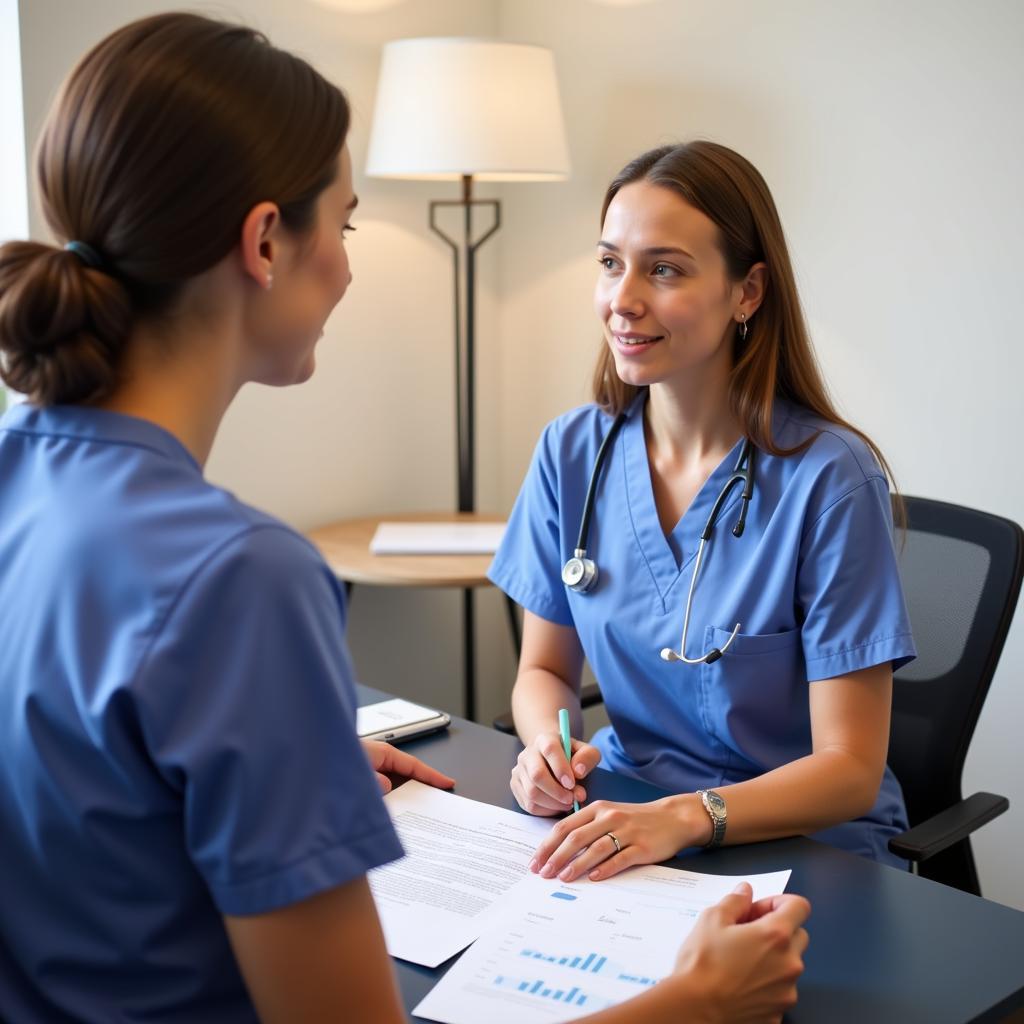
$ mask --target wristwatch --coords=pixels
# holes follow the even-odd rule
[[[703,789],[696,792],[713,823],[713,832],[711,840],[706,844],[708,848],[715,848],[722,844],[726,832],[727,818],[726,803],[719,793],[712,790]]]

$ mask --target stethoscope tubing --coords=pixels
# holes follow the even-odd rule
[[[733,471],[716,498],[702,532],[688,591],[679,651],[666,648],[660,652],[663,659],[692,665],[715,662],[726,652],[738,634],[741,625],[738,621],[725,644],[720,648],[713,648],[698,658],[688,658],[685,653],[694,594],[706,546],[709,542],[722,509],[737,484],[742,484],[740,514],[731,532],[737,538],[741,537],[745,529],[748,507],[753,495],[756,455],[756,449],[749,438],[745,438]],[[586,493],[576,547],[573,556],[563,570],[563,580],[577,592],[586,593],[596,581],[598,574],[596,563],[587,558],[587,543],[597,490],[603,466],[613,443],[627,417],[626,412],[619,412],[602,442],[597,454]],[[574,562],[578,564],[579,569],[572,583],[565,574]],[[577,583],[580,575],[585,578]]]
[[[586,551],[586,544],[595,501],[596,490],[600,477],[602,468],[608,452],[627,417],[626,412],[620,412],[616,417],[612,425],[603,440],[597,454],[585,498],[583,512],[576,547],[576,557],[585,557]]]

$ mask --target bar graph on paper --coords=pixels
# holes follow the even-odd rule
[[[654,985],[658,979],[629,973],[620,965],[606,956],[596,952],[591,952],[587,954],[559,956],[527,948],[520,950],[519,956],[527,959],[538,960],[544,963],[550,963],[573,970],[601,975],[621,981],[631,982],[646,986]]]
[[[520,995],[553,1002],[587,1011],[595,1011],[612,1004],[588,990],[584,981],[570,987],[541,979],[516,975],[495,974],[493,984],[500,988],[513,991]],[[564,969],[632,983],[645,987],[654,985],[657,979],[627,972],[618,964],[596,951],[583,954],[559,956],[528,948],[522,948],[517,955],[527,961],[540,961],[536,966],[543,971],[545,964],[552,964]],[[524,964],[524,969],[528,969],[531,964]]]
[[[573,1007],[578,1007],[588,1012],[598,1010],[610,1005],[608,1001],[597,996],[578,986],[568,987],[557,987],[552,983],[547,983],[542,979],[533,980],[495,975],[493,984],[499,988],[512,990],[521,996],[544,1000],[549,1000],[553,1003]]]
[[[525,933],[511,928],[489,951],[465,985],[476,998],[503,1004],[505,1014],[515,1004],[521,1008],[523,1019],[565,1021],[606,1008],[622,1000],[627,993],[638,994],[657,983],[658,977],[652,972],[644,970],[622,950],[622,944],[630,945],[630,939],[607,935],[601,949],[572,949],[572,935],[547,929],[544,944],[529,941]]]
[[[416,1015],[445,1024],[565,1024],[642,994],[671,972],[677,950],[700,910],[735,886],[735,880],[655,868],[636,869],[618,881],[570,884],[554,883],[538,878],[524,889],[521,905],[501,918],[476,941],[416,1009]],[[777,893],[785,887],[785,876],[781,874],[773,883]]]

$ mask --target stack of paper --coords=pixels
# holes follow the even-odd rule
[[[784,892],[790,871],[748,876],[718,876],[654,866],[632,868],[606,881],[564,883],[535,876],[526,868],[537,846],[554,823],[467,799],[410,781],[384,797],[408,855],[369,874],[390,954],[432,968],[474,943],[415,1009],[414,1014],[447,1024],[521,1024],[565,1022],[627,1000],[671,973],[677,951],[702,910],[717,902],[742,880],[751,883],[755,900]]]
[[[379,555],[437,554],[491,554],[497,550],[506,527],[504,522],[486,523],[446,522],[412,523],[381,522],[369,544],[371,553]]]

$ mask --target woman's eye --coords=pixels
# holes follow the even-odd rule
[[[348,223],[343,226],[342,231],[342,236],[344,237],[350,232],[356,231],[356,227],[349,223]]]
[[[677,269],[667,264],[657,264],[653,267],[652,272],[655,276],[664,278],[677,275],[679,273]]]
[[[599,263],[605,270],[613,270],[615,267],[615,262],[613,258],[609,256],[603,256],[598,258]]]

